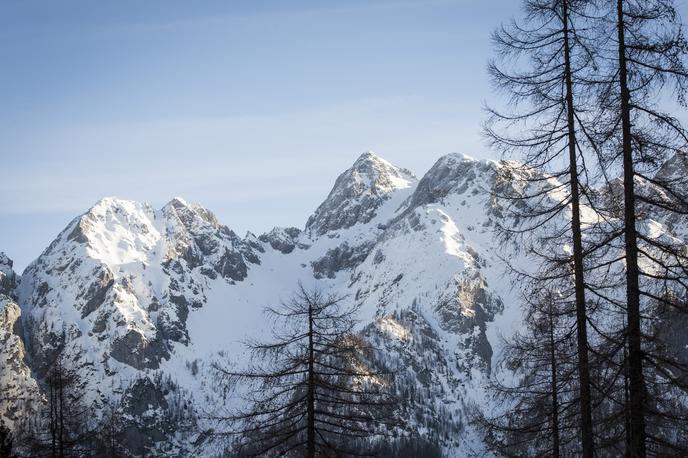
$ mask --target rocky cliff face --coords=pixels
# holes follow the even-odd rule
[[[219,222],[210,211],[177,198],[158,210],[144,204],[107,197],[72,222],[24,272],[18,285],[8,260],[0,258],[0,352],[3,384],[30,392],[29,398],[41,400],[36,384],[60,355],[86,379],[90,399],[98,405],[118,405],[118,413],[136,420],[128,434],[132,454],[144,450],[162,455],[188,455],[191,442],[206,454],[219,453],[222,449],[193,432],[214,427],[204,419],[215,409],[238,401],[219,389],[214,376],[213,362],[243,365],[247,359],[241,341],[268,332],[262,309],[288,297],[299,282],[340,293],[360,307],[361,333],[386,351],[388,363],[404,367],[398,378],[408,395],[403,411],[416,431],[440,445],[449,455],[477,446],[466,420],[467,404],[483,401],[483,389],[499,346],[498,334],[509,335],[520,319],[519,304],[506,277],[503,258],[517,255],[496,244],[493,228],[504,219],[491,192],[510,183],[499,179],[502,164],[455,154],[442,157],[421,179],[368,152],[338,177],[330,194],[309,219],[304,228],[276,228],[264,235],[241,237]],[[12,418],[19,408],[4,406],[5,417]],[[174,430],[174,420],[189,427],[183,431]]]
[[[27,363],[21,319],[21,310],[15,299],[16,276],[12,268],[12,262],[4,253],[0,252],[0,387],[2,387],[0,398],[0,420],[14,427],[23,416],[31,413],[35,405],[42,400],[35,380]]]
[[[24,273],[18,294],[24,309],[29,348],[33,349],[35,369],[40,377],[59,354],[67,350],[77,355],[91,354],[90,364],[102,366],[108,372],[116,371],[120,363],[138,370],[158,368],[161,360],[168,358],[171,342],[188,343],[186,323],[190,310],[201,307],[206,301],[206,281],[220,278],[229,284],[246,279],[249,265],[260,263],[257,254],[262,247],[252,247],[226,227],[219,224],[213,214],[201,207],[188,204],[177,198],[158,211],[144,204],[107,198],[99,202],[85,214],[74,220]]]
[[[397,191],[413,187],[417,181],[415,177],[410,171],[396,167],[371,152],[367,152],[360,156],[351,168],[347,170],[338,177],[331,192],[326,199],[309,219],[306,225],[306,230],[318,236],[337,230],[350,228],[355,225],[368,223],[377,216],[379,208],[394,195]]]
[[[239,340],[266,332],[261,309],[289,296],[298,282],[344,293],[361,307],[361,331],[387,350],[388,359],[407,367],[400,382],[418,393],[405,410],[419,430],[448,449],[459,446],[465,403],[470,401],[490,371],[494,344],[489,337],[489,326],[504,309],[509,292],[500,286],[501,266],[494,256],[490,191],[498,164],[452,155],[441,158],[419,182],[411,173],[367,152],[336,180],[332,191],[307,222],[305,229],[277,228],[260,236],[240,237],[219,222],[208,210],[176,198],[158,211],[145,204],[111,198],[101,200],[85,214],[75,219],[23,274],[17,292],[29,355],[12,355],[13,360],[29,361],[38,381],[60,355],[71,363],[87,382],[94,403],[118,403],[123,414],[149,419],[139,425],[151,434],[129,438],[136,446],[158,451],[174,434],[164,414],[143,414],[149,408],[135,401],[142,396],[157,401],[151,412],[169,411],[173,398],[183,392],[192,412],[203,412],[226,401],[213,381],[212,363],[218,361],[246,362]],[[203,423],[190,413],[187,421]],[[451,429],[451,440],[441,438]]]
[[[8,295],[12,294],[16,286],[16,275],[13,269],[13,263],[11,259],[9,259],[5,253],[0,252],[0,294]]]

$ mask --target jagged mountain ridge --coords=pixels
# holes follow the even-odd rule
[[[240,340],[268,331],[261,309],[289,296],[298,282],[345,294],[360,307],[362,333],[386,349],[389,360],[406,368],[399,376],[409,385],[416,385],[422,402],[402,408],[420,434],[439,443],[448,455],[480,447],[466,423],[466,404],[483,401],[482,387],[491,370],[499,338],[518,325],[520,311],[500,257],[510,254],[496,244],[492,228],[504,217],[490,192],[498,186],[500,162],[478,161],[456,153],[442,157],[421,179],[371,153],[365,153],[337,179],[332,191],[307,222],[304,230],[280,227],[258,237],[250,233],[242,238],[220,223],[209,210],[176,198],[159,210],[142,203],[106,198],[74,220],[23,273],[17,286],[10,268],[3,268],[0,281],[4,289],[4,318],[0,314],[0,356],[19,362],[0,375],[27,398],[40,402],[37,383],[58,355],[66,357],[87,382],[87,393],[96,406],[120,401],[127,414],[146,419],[127,439],[135,447],[166,455],[189,455],[189,444],[199,441],[196,431],[213,427],[202,418],[215,406],[239,401],[219,391],[212,375],[213,361],[241,365],[247,361]],[[174,431],[171,415],[181,408],[194,427],[187,432]],[[204,441],[202,451],[216,454],[220,446]],[[149,407],[136,399],[155,399]]]
[[[40,397],[37,384],[25,359],[26,355],[25,346],[22,339],[23,333],[20,308],[16,301],[15,292],[17,277],[13,269],[13,263],[4,253],[0,253],[0,387],[2,387],[0,398],[0,421],[13,427],[26,410],[32,408],[34,400],[38,401]]]
[[[194,409],[202,413],[215,404],[238,402],[219,393],[211,375],[213,361],[228,361],[240,365],[246,361],[240,340],[248,334],[260,335],[267,330],[261,309],[289,296],[298,282],[339,292],[360,305],[363,332],[386,347],[390,359],[408,367],[402,377],[422,391],[424,412],[408,412],[424,435],[439,438],[436,424],[444,421],[455,434],[441,443],[448,451],[471,439],[456,433],[466,424],[462,413],[489,373],[493,349],[488,336],[490,323],[503,311],[511,294],[493,252],[492,225],[494,206],[489,197],[499,162],[478,161],[456,154],[442,157],[421,180],[371,153],[365,153],[337,179],[332,191],[307,222],[304,230],[280,227],[258,237],[248,234],[242,239],[220,223],[208,210],[176,198],[158,211],[145,204],[111,198],[101,200],[85,214],[75,219],[23,274],[17,292],[31,368],[39,380],[58,354],[66,356],[89,382],[89,393],[96,404],[131,397],[160,388],[137,380],[171,377],[179,389],[194,398]],[[184,454],[184,444],[194,440],[191,436],[180,439],[175,449],[161,442],[144,444],[161,452]],[[170,428],[162,419],[148,428],[164,432]],[[143,437],[131,437],[132,443],[146,442]],[[451,411],[455,420],[446,422],[446,413]]]

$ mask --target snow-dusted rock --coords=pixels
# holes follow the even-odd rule
[[[338,177],[331,192],[326,199],[309,219],[306,225],[306,230],[316,235],[322,235],[330,231],[349,228],[359,223],[368,223],[375,217],[378,209],[395,191],[411,187],[418,181],[410,171],[394,166],[370,151],[361,155],[352,166]]]
[[[244,280],[250,266],[260,263],[256,251],[225,226],[220,225],[214,215],[204,208],[176,198],[158,211],[145,204],[106,197],[70,224],[25,272],[18,292],[24,310],[29,350],[34,357],[35,368],[40,377],[66,346],[85,367],[101,366],[108,372],[116,371],[116,361],[138,369],[157,368],[161,360],[168,358],[171,342],[188,343],[186,320],[191,309],[201,307],[206,301],[205,293],[208,281],[219,278],[229,283]]]
[[[192,439],[172,427],[171,418],[184,418],[184,424],[206,428],[207,414],[233,400],[218,388],[212,372],[214,362],[244,364],[247,356],[240,341],[269,332],[262,309],[289,297],[298,283],[335,292],[360,307],[360,332],[386,352],[385,364],[402,368],[399,383],[408,395],[402,410],[416,430],[439,443],[448,454],[457,454],[472,436],[466,421],[466,405],[483,401],[483,389],[499,348],[499,335],[513,332],[521,316],[517,295],[505,274],[504,258],[518,256],[496,242],[493,229],[505,219],[494,193],[520,192],[504,173],[503,163],[477,160],[456,153],[441,157],[421,179],[371,153],[365,153],[337,179],[331,192],[306,223],[304,230],[278,227],[259,237],[249,233],[242,239],[206,209],[176,197],[159,211],[146,204],[107,197],[69,224],[17,280],[6,257],[0,255],[0,362],[6,362],[0,376],[14,390],[27,389],[34,399],[40,398],[36,384],[60,354],[81,373],[93,401],[119,403],[122,414],[135,421],[128,436],[133,448],[145,447],[161,454],[180,454]],[[680,157],[658,172],[658,178],[686,177]],[[681,218],[651,224],[655,231],[688,227]],[[208,455],[222,452],[207,440],[201,449]],[[16,416],[19,407],[3,407]]]
[[[300,229],[292,227],[285,228],[275,227],[269,232],[260,236],[258,240],[269,244],[274,249],[284,254],[290,254],[299,244],[299,237],[302,232]]]
[[[12,269],[13,265],[12,260],[8,258],[6,254],[0,251],[0,294],[8,295],[12,294],[16,285],[16,275]]]
[[[15,274],[12,268],[12,262],[4,253],[0,253],[0,387],[2,387],[0,398],[0,421],[11,426],[15,425],[22,416],[31,414],[36,404],[40,402],[41,397],[36,383],[27,364],[23,336],[20,307],[14,299]]]

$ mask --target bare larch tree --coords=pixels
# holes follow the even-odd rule
[[[585,145],[587,138],[582,121],[587,118],[587,90],[590,68],[594,66],[595,55],[588,43],[587,30],[576,25],[586,20],[592,2],[584,0],[524,0],[524,17],[522,23],[513,22],[493,34],[499,60],[490,64],[489,70],[497,88],[507,94],[511,112],[490,109],[486,132],[493,146],[507,158],[520,160],[506,168],[503,178],[505,192],[497,191],[501,200],[510,202],[510,221],[516,221],[515,227],[500,227],[503,236],[511,244],[518,236],[529,253],[539,258],[546,267],[538,272],[546,274],[537,278],[525,272],[517,276],[519,282],[557,282],[572,285],[557,293],[570,297],[575,315],[578,383],[580,408],[579,415],[581,455],[590,458],[594,455],[594,441],[589,356],[588,319],[581,207],[588,194],[586,179],[590,171],[585,159]],[[557,252],[553,247],[572,246],[571,253]],[[536,230],[546,225],[548,232]]]
[[[623,364],[627,393],[624,408],[627,418],[627,454],[635,458],[648,455],[648,438],[655,452],[671,444],[656,429],[662,421],[673,421],[674,414],[660,409],[661,400],[652,394],[654,389],[660,398],[668,396],[667,384],[678,387],[675,364],[653,350],[651,310],[658,304],[688,313],[683,303],[672,299],[685,295],[688,285],[688,256],[684,242],[671,236],[671,222],[688,214],[688,181],[685,174],[685,151],[688,144],[688,135],[678,120],[665,110],[673,102],[684,108],[688,77],[686,62],[688,47],[679,15],[672,0],[615,0],[598,4],[602,10],[598,46],[605,59],[596,77],[600,114],[595,126],[601,161],[607,170],[620,169],[624,180],[618,195],[619,219],[618,243],[624,265],[625,297],[608,299],[625,312],[620,349],[624,351]],[[667,236],[655,237],[642,222],[659,215],[667,222]],[[688,453],[678,442],[670,447],[681,453]],[[651,387],[660,381],[664,388]]]
[[[308,290],[300,284],[298,291],[290,300],[275,308],[268,308],[267,313],[275,319],[273,342],[251,342],[246,343],[252,354],[252,363],[248,369],[236,371],[217,366],[221,378],[244,390],[243,401],[248,407],[218,418],[230,426],[223,433],[235,436],[234,449],[238,454],[246,456],[324,456],[367,455],[366,448],[373,445],[373,439],[396,425],[389,415],[394,404],[387,388],[391,386],[389,375],[376,372],[366,364],[366,353],[373,350],[355,333],[355,307],[346,306],[343,297],[323,293],[319,290]]]

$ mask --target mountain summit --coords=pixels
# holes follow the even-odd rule
[[[6,422],[13,427],[21,416],[33,416],[45,400],[39,388],[57,358],[78,373],[89,402],[95,409],[91,422],[98,423],[113,405],[118,416],[129,421],[123,442],[133,454],[145,449],[154,456],[221,456],[225,447],[201,434],[218,426],[208,418],[241,399],[219,388],[217,365],[239,366],[248,363],[243,341],[262,338],[272,331],[261,310],[288,298],[299,284],[332,292],[359,310],[359,334],[387,355],[375,364],[402,368],[394,381],[405,399],[394,409],[409,425],[403,433],[413,444],[430,444],[446,456],[464,456],[465,449],[482,450],[467,410],[473,404],[484,406],[490,402],[484,391],[500,351],[500,335],[509,336],[521,323],[518,293],[505,276],[508,262],[526,263],[525,254],[497,242],[494,227],[508,224],[493,195],[497,186],[510,186],[499,179],[502,162],[476,160],[461,154],[443,155],[421,179],[371,153],[365,153],[338,177],[331,192],[306,223],[305,228],[276,228],[260,236],[238,236],[206,209],[177,197],[158,210],[147,204],[107,197],[70,223],[20,277],[12,272],[10,259],[0,253],[0,377],[12,396],[0,403]],[[663,172],[667,177],[680,177],[683,162],[675,160]],[[685,234],[683,219],[659,222]]]
[[[333,188],[326,199],[309,219],[305,228],[316,235],[322,235],[330,231],[348,228],[358,223],[366,223],[375,217],[377,210],[386,200],[390,199],[393,192],[413,187],[417,183],[417,179],[410,171],[395,166],[371,152],[365,152],[357,159],[352,166],[340,175],[336,180]]]

